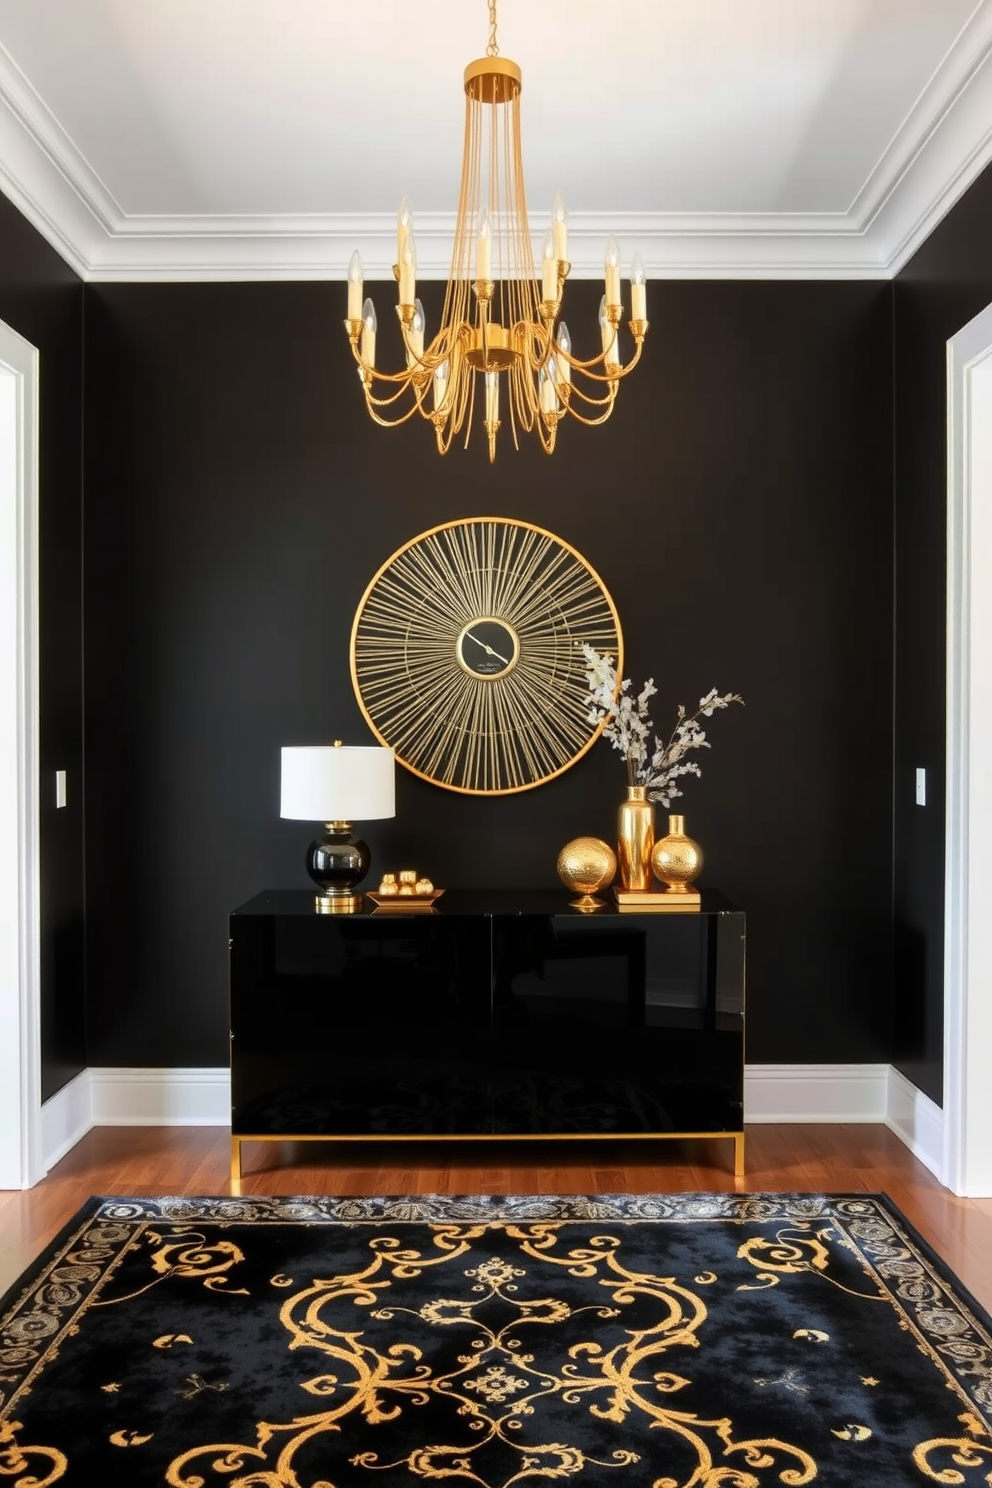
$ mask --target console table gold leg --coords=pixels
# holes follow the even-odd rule
[[[241,1138],[232,1134],[231,1146],[230,1178],[232,1193],[241,1194]]]
[[[745,1134],[742,1132],[734,1136],[735,1162],[735,1177],[741,1178],[745,1176]]]

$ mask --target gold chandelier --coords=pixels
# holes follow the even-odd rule
[[[417,413],[434,424],[438,451],[444,455],[464,426],[468,447],[479,377],[483,378],[483,409],[490,461],[494,461],[501,406],[508,410],[515,448],[519,431],[536,433],[546,453],[554,451],[558,423],[568,413],[586,425],[602,424],[611,415],[621,379],[638,363],[647,329],[645,276],[640,256],[635,253],[630,268],[632,357],[624,365],[618,340],[622,317],[620,252],[615,238],[608,239],[605,258],[605,291],[599,307],[600,353],[585,361],[574,356],[568,327],[560,317],[564,283],[571,269],[567,256],[567,216],[560,192],[554,202],[550,227],[543,244],[541,278],[536,276],[525,196],[520,123],[521,70],[516,63],[500,57],[496,41],[496,0],[488,0],[490,31],[486,56],[467,65],[464,76],[466,107],[461,184],[451,263],[439,331],[428,342],[424,309],[416,293],[416,255],[409,199],[401,201],[397,234],[398,314],[407,365],[395,373],[382,372],[376,365],[377,318],[371,299],[363,299],[364,270],[357,250],[349,264],[347,330],[371,418],[386,427],[402,423]]]

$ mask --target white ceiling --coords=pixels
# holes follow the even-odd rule
[[[404,191],[413,199],[421,277],[445,276],[458,189],[466,64],[486,51],[487,0],[67,0],[0,0],[0,187],[86,279],[343,278],[352,247],[361,247],[368,277],[385,277],[394,257],[395,211]],[[557,188],[568,200],[573,274],[599,276],[606,235],[616,230],[625,256],[639,247],[649,276],[891,276],[992,157],[992,0],[499,0],[499,49],[523,68],[524,159],[529,207],[538,244]]]

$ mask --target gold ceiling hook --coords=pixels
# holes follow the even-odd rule
[[[497,33],[496,0],[488,0],[490,27],[489,41],[487,48],[487,55],[493,57],[498,55],[499,51],[497,43]]]

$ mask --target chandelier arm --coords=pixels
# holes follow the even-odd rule
[[[441,455],[446,455],[458,430],[448,421],[447,433],[445,437],[445,419],[436,413],[433,417],[438,451]]]
[[[611,382],[627,376],[637,365],[641,357],[643,348],[644,336],[640,335],[636,340],[634,355],[628,363],[622,365],[615,362],[605,362],[603,352],[585,362],[570,355],[560,353],[573,369],[578,371],[591,380],[602,382]],[[610,368],[609,372],[605,371],[599,372],[595,370],[597,367]]]
[[[532,378],[526,375],[521,364],[518,360],[510,369],[510,379],[511,408],[515,402],[519,423],[525,432],[531,432],[534,426],[535,417],[538,411],[538,403],[534,391]]]
[[[596,396],[584,390],[581,384],[573,383],[569,385],[568,397],[562,401],[570,403],[572,399],[578,398],[586,406],[592,408],[604,408],[616,397],[617,385],[617,379],[604,379],[607,383],[606,390],[602,396]]]
[[[553,357],[557,357],[556,343],[547,326],[532,320],[521,320],[512,325],[512,335],[524,345],[529,366],[534,371],[547,367]],[[537,354],[534,350],[535,344],[542,349]]]
[[[443,325],[429,345],[421,354],[416,353],[410,344],[409,337],[409,328],[401,321],[401,328],[405,349],[419,368],[431,375],[446,359],[450,359],[452,343],[465,334],[471,334],[471,327],[464,322],[457,322],[450,325]]]
[[[387,408],[399,401],[408,390],[413,391],[416,398],[416,389],[414,377],[408,374],[401,382],[399,387],[387,397],[376,397],[371,390],[372,382],[367,380],[364,384],[364,388],[367,404],[371,407]],[[394,382],[398,380],[398,375],[392,375],[384,378],[385,381]]]
[[[352,347],[355,361],[361,375],[363,386],[367,389],[373,381],[388,383],[400,384],[397,392],[392,398],[384,400],[377,400],[380,404],[391,401],[402,393],[412,377],[411,369],[408,368],[396,373],[387,373],[364,360],[354,343]]]
[[[439,415],[443,422],[450,422],[453,433],[457,433],[462,426],[469,389],[465,378],[471,379],[471,373],[466,373],[463,342],[471,335],[471,327],[463,322],[449,329],[449,339],[445,342],[449,363],[449,375],[443,399],[434,410],[434,415]],[[436,344],[440,337],[440,333],[432,345]]]
[[[560,417],[557,413],[551,416],[551,421],[547,423],[544,417],[536,420],[536,429],[541,446],[544,452],[550,455],[554,451],[558,421]]]
[[[626,377],[638,364],[642,354],[644,338],[641,335],[636,341],[634,355],[627,363],[620,366],[615,375],[621,378]]]
[[[467,419],[460,420],[457,426],[459,432],[463,421],[466,425],[466,433],[464,447],[467,451],[470,438],[474,413],[474,409],[476,386],[476,379],[474,374],[467,377],[464,388],[463,397],[467,407]],[[463,404],[463,415],[466,411]]]
[[[559,355],[568,363],[572,370],[580,372],[587,376],[603,378],[603,374],[597,373],[594,369],[608,365],[604,358],[604,353],[601,351],[586,361],[575,357],[570,353],[563,353],[559,351]],[[618,363],[612,363],[614,367]]]
[[[379,414],[367,394],[366,396],[367,411],[375,423],[386,428],[394,428],[406,422],[418,412],[418,406],[416,402],[404,413],[393,419],[388,419]],[[395,400],[388,400],[389,404]],[[387,406],[380,403],[378,406]]]
[[[430,378],[422,374],[411,381],[415,400],[415,409],[424,419],[431,420],[434,412],[425,405],[425,395]]]
[[[614,384],[607,398],[603,400],[594,400],[583,397],[585,402],[592,406],[601,407],[605,410],[598,417],[588,417],[580,413],[573,407],[571,397],[564,405],[566,412],[586,426],[591,427],[605,423],[611,415],[616,401],[616,385]]]

